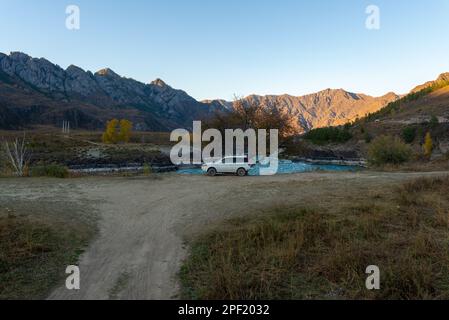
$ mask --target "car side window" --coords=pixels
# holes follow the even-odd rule
[[[242,164],[247,163],[248,163],[248,159],[245,157],[237,157],[233,159],[235,160],[234,163]]]

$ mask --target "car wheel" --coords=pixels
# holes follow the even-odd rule
[[[207,175],[212,177],[216,175],[217,174],[217,170],[214,168],[209,168],[207,172]]]
[[[237,171],[237,175],[241,177],[245,176],[247,175],[247,171],[243,168],[239,168]]]

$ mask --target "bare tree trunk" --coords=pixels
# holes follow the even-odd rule
[[[3,141],[3,148],[10,166],[11,165],[17,176],[24,176],[26,167],[28,163],[29,157],[29,153],[25,141],[25,133],[23,137],[20,141],[17,137],[11,144],[7,141]]]

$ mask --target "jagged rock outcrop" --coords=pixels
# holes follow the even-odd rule
[[[26,124],[50,124],[57,125],[64,120],[72,120],[74,125],[89,128],[103,126],[106,121],[112,117],[126,117],[133,121],[137,129],[145,130],[168,130],[181,127],[190,127],[193,120],[197,120],[208,116],[213,111],[209,105],[197,101],[181,90],[177,90],[172,88],[159,79],[149,84],[145,84],[132,79],[122,77],[110,69],[102,69],[94,74],[72,65],[65,70],[45,59],[37,59],[20,52],[14,52],[9,55],[0,54],[0,107],[5,111],[1,123],[8,123],[6,114],[23,114],[12,119],[8,127],[13,127]],[[29,110],[38,107],[43,114],[34,114]],[[27,121],[17,121],[17,117],[22,117],[26,114]],[[86,117],[90,119],[87,123],[82,122]],[[71,115],[70,119],[63,119]]]

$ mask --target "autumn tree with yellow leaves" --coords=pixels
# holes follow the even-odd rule
[[[125,143],[129,142],[132,132],[133,123],[128,120],[124,119],[119,121],[118,119],[113,119],[107,122],[106,129],[102,137],[103,143],[112,144],[116,144],[121,142]]]
[[[424,155],[429,158],[431,157],[434,147],[432,138],[430,132],[428,132],[425,137],[424,146],[423,145],[424,151]]]
[[[128,143],[131,137],[132,130],[133,124],[129,120],[123,119],[121,120],[120,121],[120,126],[119,141],[126,143]]]

